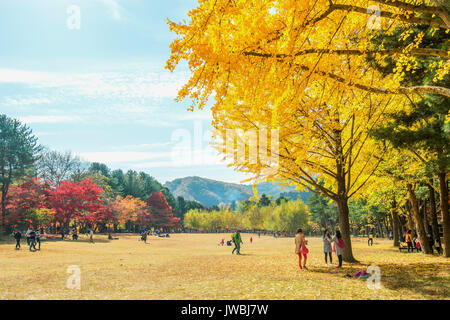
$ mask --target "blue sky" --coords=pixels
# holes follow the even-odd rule
[[[182,177],[194,175],[231,182],[237,182],[244,179],[244,175],[233,171],[220,161],[221,157],[209,146],[211,115],[209,110],[192,112],[187,111],[188,101],[181,103],[174,102],[177,91],[190,75],[184,65],[171,74],[163,68],[170,52],[169,45],[174,38],[165,22],[167,18],[178,22],[187,18],[186,13],[197,4],[195,0],[24,0],[18,1],[0,0],[0,112],[27,123],[38,137],[41,144],[58,151],[71,151],[88,161],[102,162],[114,169],[119,168],[147,172],[162,182]],[[80,9],[80,29],[69,29],[68,20],[72,23],[73,11],[67,10],[73,5]]]

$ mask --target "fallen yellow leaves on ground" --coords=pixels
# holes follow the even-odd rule
[[[42,243],[42,251],[29,252],[25,244],[20,251],[14,250],[14,243],[0,243],[0,299],[225,299],[450,299],[450,260],[439,256],[426,256],[420,253],[401,253],[387,240],[377,239],[372,247],[368,247],[365,239],[353,239],[354,252],[359,264],[347,264],[341,269],[334,268],[338,259],[333,257],[334,267],[325,267],[322,246],[322,240],[318,238],[309,238],[308,272],[299,270],[297,257],[294,253],[293,239],[243,234],[242,256],[231,255],[232,247],[217,246],[221,239],[227,238],[228,234],[174,234],[169,238],[149,237],[149,243],[145,244],[139,240],[140,236],[119,235],[119,240],[108,241],[106,236],[95,236],[96,244],[91,244],[83,235],[78,242],[53,240]],[[368,289],[366,280],[344,277],[348,274],[352,275],[359,270],[366,270],[369,265],[378,265],[381,271],[381,289]],[[81,270],[81,290],[67,289],[66,282],[69,275],[66,268],[71,265],[78,265]],[[251,235],[254,239],[253,243],[248,242]]]

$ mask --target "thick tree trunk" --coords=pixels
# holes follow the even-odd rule
[[[424,200],[422,201],[422,205],[420,208],[420,216],[421,216],[425,231],[427,234],[431,232],[426,211],[426,200]]]
[[[399,239],[399,220],[397,212],[396,203],[394,199],[392,206],[392,225],[394,246],[397,247],[398,247],[400,242]]]
[[[403,237],[406,231],[406,224],[407,222],[405,218],[397,212],[398,219],[399,225],[399,238],[400,242],[402,242],[404,241]]]
[[[390,216],[386,215],[383,219],[385,233],[387,238],[388,236],[389,238],[390,224]]]
[[[1,201],[1,220],[0,233],[2,233],[6,232],[6,198],[7,192],[5,191],[5,187],[3,184],[2,188]]]
[[[443,233],[444,257],[450,257],[450,220],[449,209],[448,200],[449,202],[448,187],[446,178],[446,174],[447,173],[443,172],[439,174],[439,179],[440,201],[441,211],[443,223]]]
[[[339,222],[342,238],[345,244],[343,251],[343,260],[347,262],[357,262],[353,255],[351,242],[349,222],[349,212],[347,200],[348,199],[344,198],[337,201],[338,207]]]
[[[434,240],[439,239],[439,229],[437,217],[436,201],[435,197],[435,193],[434,189],[431,184],[428,184],[429,193],[430,205],[430,216],[432,228],[433,236]]]
[[[418,200],[415,194],[411,184],[408,184],[407,187],[410,202],[411,202],[413,217],[415,223],[416,229],[422,250],[423,253],[427,254],[431,254],[431,252],[428,241],[426,236],[426,232],[424,226],[419,210],[419,205]]]
[[[379,232],[378,230],[379,234],[379,237],[382,238],[384,237],[382,228],[379,218],[377,218],[377,225]]]
[[[2,198],[1,209],[2,213],[1,214],[1,220],[0,233],[4,233],[6,229],[5,230],[6,218],[6,206]]]
[[[412,207],[410,202],[406,202],[408,203],[405,205],[407,213],[406,222],[407,229],[414,231],[415,229],[413,218],[412,216],[413,216],[411,207]]]

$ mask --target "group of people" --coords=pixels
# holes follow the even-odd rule
[[[143,241],[145,242],[143,243],[147,243],[148,237],[148,236],[152,235],[158,237],[163,237],[168,238],[170,237],[169,233],[163,233],[163,229],[158,229],[152,232],[152,231],[148,229],[144,229],[140,234],[141,236],[140,240]]]
[[[26,236],[27,245],[30,251],[36,251],[41,249],[41,236],[43,233],[43,227],[40,232],[38,228],[34,229],[33,227],[29,227],[27,231],[24,235]],[[18,230],[13,231],[13,236],[16,241],[15,249],[18,250],[21,248],[21,240],[23,236],[22,232]],[[73,228],[72,233],[72,240],[78,240],[78,232],[77,228]],[[91,228],[88,233],[90,242],[94,244],[93,238],[94,232]],[[61,236],[61,240],[64,240],[66,234],[63,228],[60,232]]]
[[[41,249],[41,233],[36,229],[35,231],[33,228],[29,228],[25,234],[27,240],[27,244],[29,248],[30,251],[36,251]],[[20,250],[21,246],[21,242],[22,234],[19,230],[16,230],[13,234],[14,237],[16,241],[16,245],[15,248],[16,250]],[[37,244],[38,248],[35,248]]]
[[[239,255],[240,255],[240,245],[243,243],[240,230],[235,231],[237,232],[231,234],[231,240],[227,241],[227,246],[232,246],[230,245],[234,244],[234,249],[232,250],[232,254],[236,253],[235,252]],[[225,240],[226,239],[222,238],[218,245],[221,246],[223,246],[225,242]],[[251,244],[253,241],[253,237],[249,237],[251,238],[249,240]]]
[[[421,246],[420,242],[416,233],[414,233],[414,237],[411,230],[408,230],[403,236],[404,240],[406,243],[408,252],[413,252],[415,248],[417,251],[421,251]],[[427,241],[431,250],[431,253],[434,253],[435,248],[437,252],[440,256],[441,252],[441,242],[439,237],[438,236],[435,240],[433,237],[431,233],[427,233]]]
[[[322,238],[323,242],[323,248],[325,261],[325,265],[328,266],[328,258],[331,266],[332,263],[332,251],[334,251],[337,257],[339,262],[336,268],[341,268],[343,259],[342,256],[343,248],[346,246],[338,229],[332,237],[329,230],[325,230]],[[298,256],[299,260],[299,265],[300,269],[307,269],[306,264],[309,251],[307,247],[308,242],[305,237],[301,228],[299,228],[295,237],[295,252]]]
[[[72,236],[72,240],[77,241],[79,237],[79,231],[77,227],[74,227],[70,229],[68,234],[71,234]],[[93,240],[94,232],[94,231],[91,227],[87,233],[87,234],[89,237],[89,241],[92,243],[94,243],[94,238]],[[64,228],[61,228],[60,235],[61,233],[61,240],[64,240],[66,235]]]
[[[343,259],[342,255],[345,244],[342,238],[341,232],[338,229],[332,237],[329,230],[325,230],[322,238],[323,240],[323,247],[325,262],[326,266],[332,265],[332,252],[336,252],[335,253],[338,259],[338,264],[336,268],[342,268]],[[307,247],[308,243],[303,232],[301,228],[299,228],[295,237],[295,252],[298,256],[299,260],[299,265],[300,269],[307,269],[306,264],[309,251]],[[235,231],[237,232],[231,234],[231,240],[226,243],[233,243],[234,247],[232,251],[232,255],[236,252],[237,255],[240,255],[241,244],[243,244],[240,230]],[[224,238],[218,244],[224,246]],[[254,238],[250,237],[250,242],[252,242]]]

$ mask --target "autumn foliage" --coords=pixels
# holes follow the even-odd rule
[[[150,223],[150,215],[149,210],[145,202],[129,195],[124,198],[119,195],[111,204],[113,215],[113,220],[115,224],[135,223],[142,226],[149,225]]]
[[[180,219],[175,217],[172,210],[162,192],[153,192],[150,197],[147,201],[147,204],[150,210],[151,214],[152,225],[156,227],[163,227],[170,228],[179,227]]]
[[[25,219],[30,210],[46,208],[47,204],[47,197],[48,185],[39,181],[39,180],[31,176],[27,181],[20,185],[11,187],[10,194],[8,197],[8,202],[7,209],[9,213],[6,217],[6,221],[10,226],[18,223]]]
[[[136,230],[136,226],[143,227],[173,228],[180,226],[180,219],[175,217],[172,209],[162,192],[153,192],[147,202],[129,195],[123,197],[119,195],[114,200],[109,202],[105,201],[105,191],[89,178],[79,181],[61,181],[59,186],[54,186],[47,182],[34,177],[27,177],[21,185],[12,186],[8,197],[7,206],[8,213],[6,217],[8,225],[15,227],[20,225],[25,227],[43,225],[50,225],[57,227],[79,226],[84,230],[89,227],[99,230],[107,228],[116,230],[118,226],[124,226],[129,230]]]

